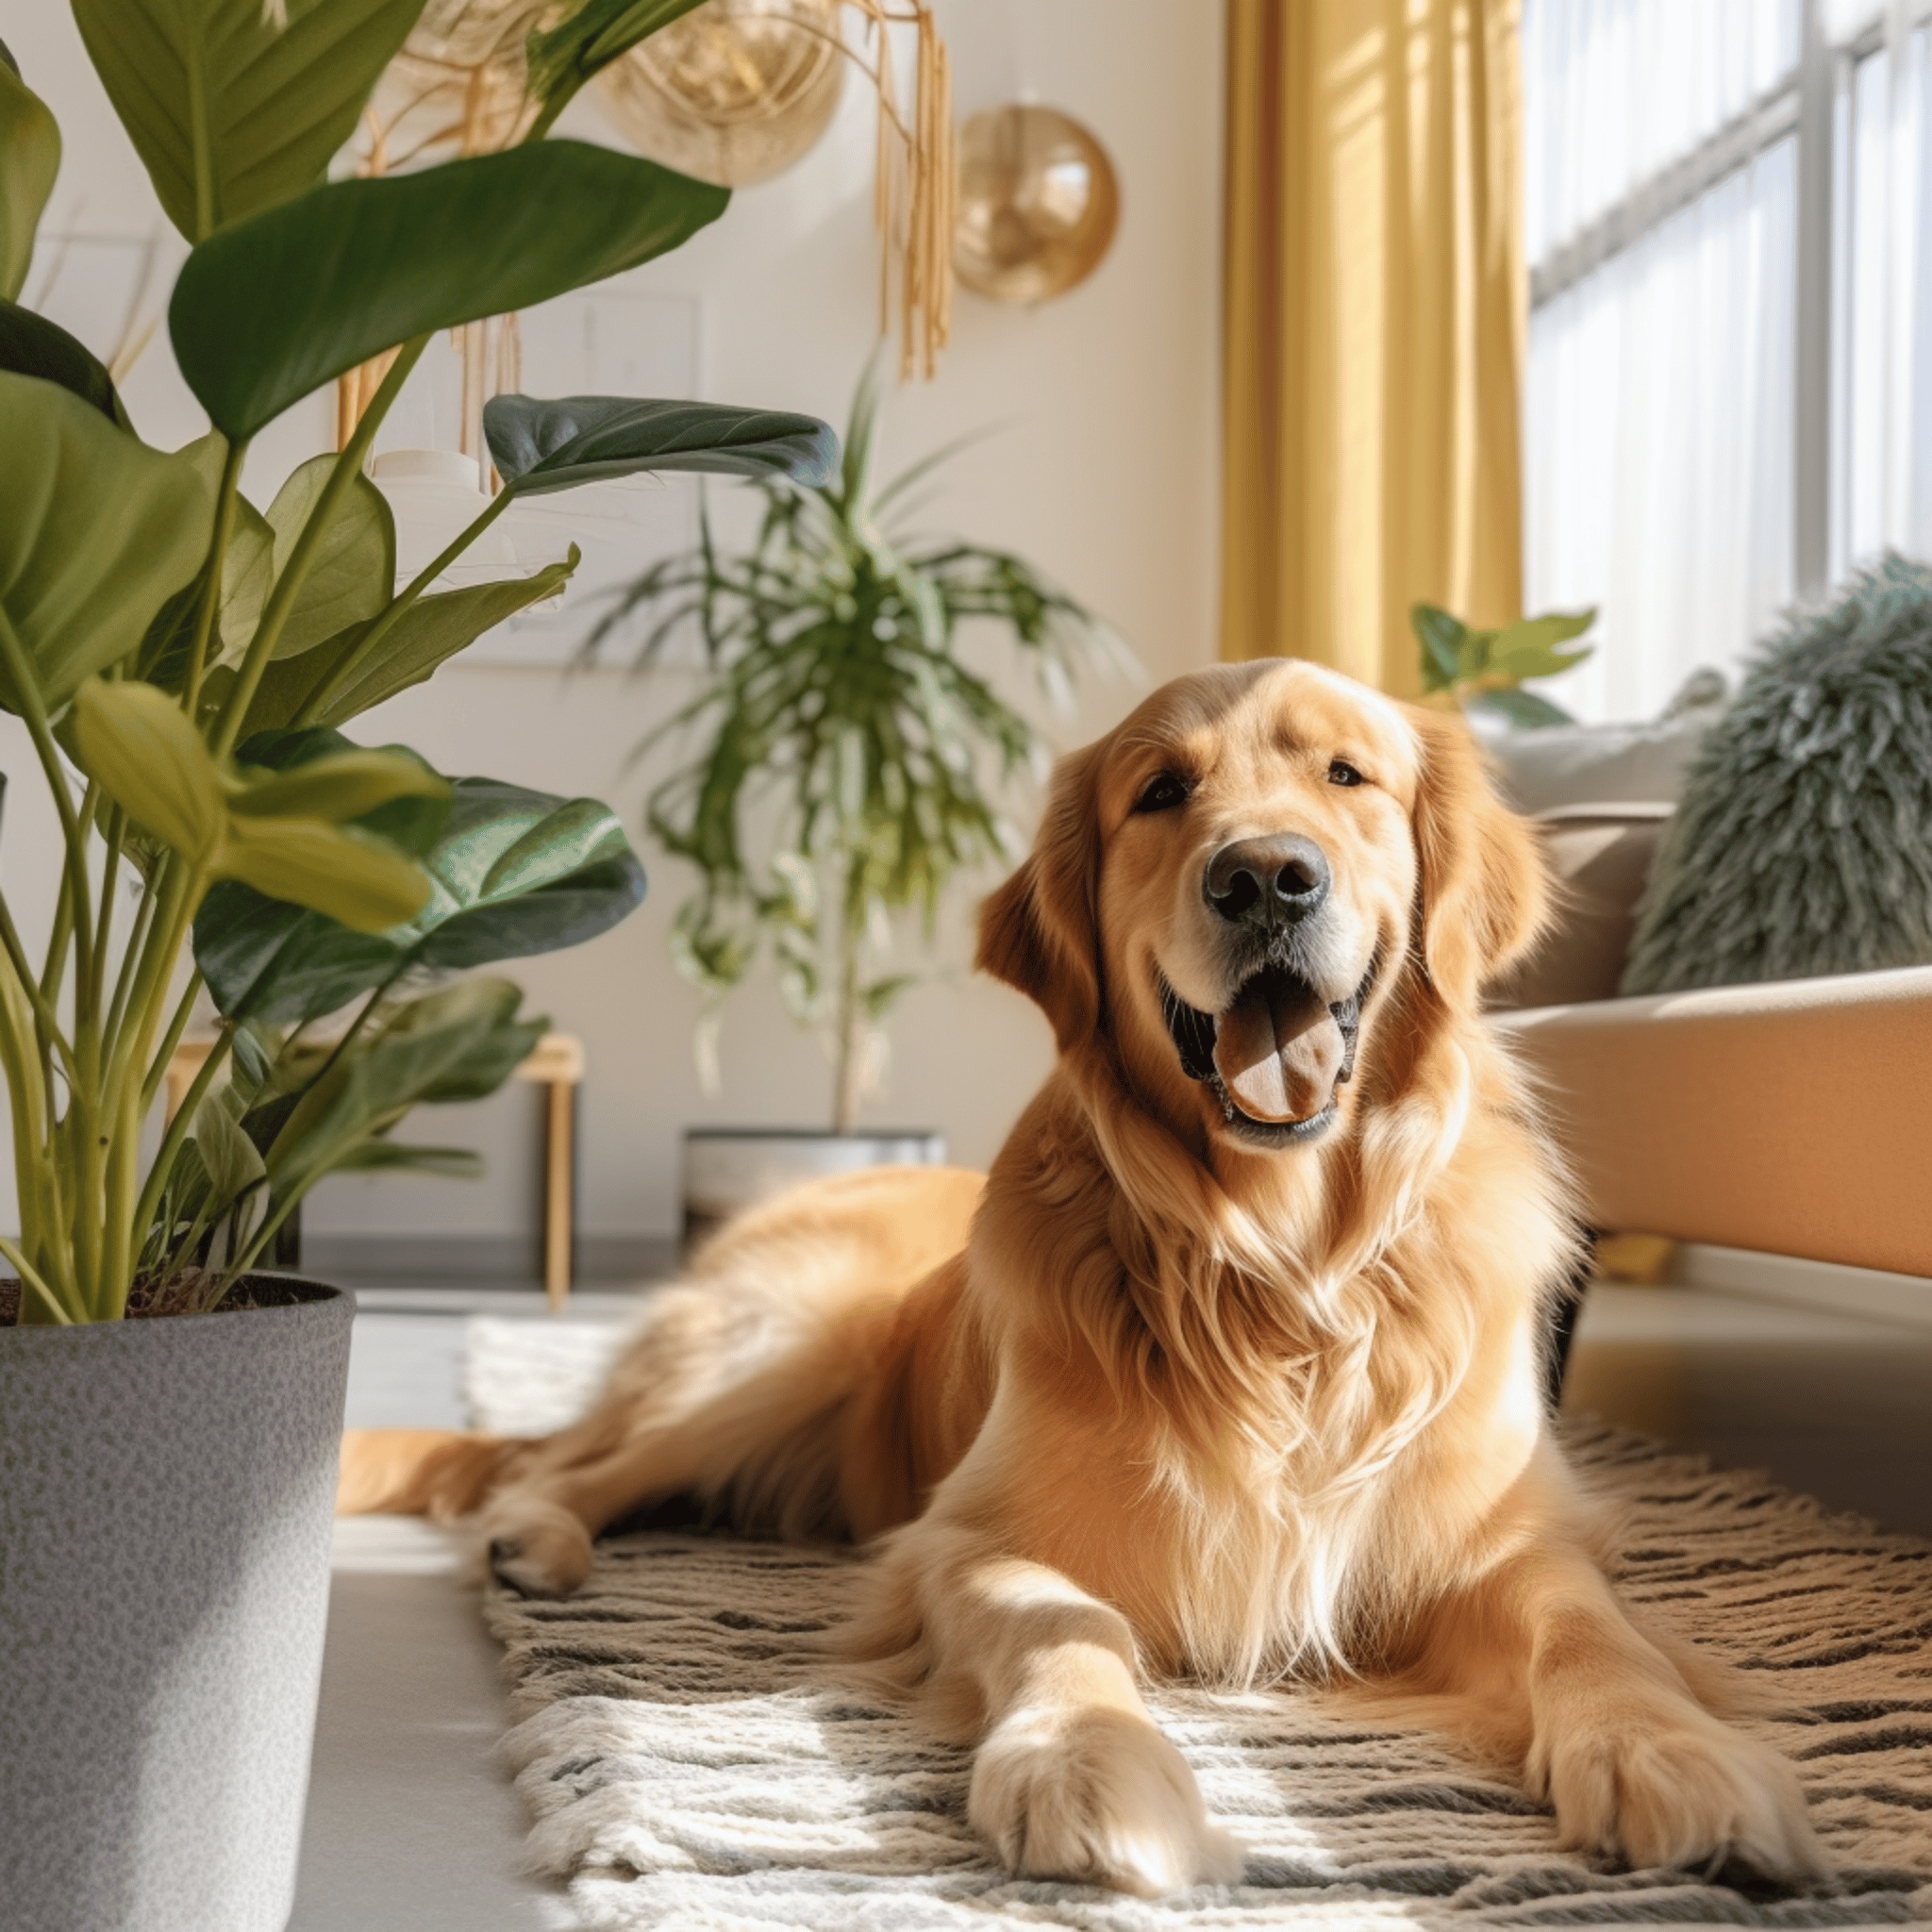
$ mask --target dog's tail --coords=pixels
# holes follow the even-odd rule
[[[525,1443],[520,1440],[477,1431],[400,1428],[351,1428],[343,1435],[336,1506],[337,1515],[387,1512],[427,1516],[441,1522],[453,1521],[475,1508]]]

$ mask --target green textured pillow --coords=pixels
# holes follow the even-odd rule
[[[1628,994],[1872,970],[1932,962],[1932,569],[1891,554],[1854,578],[1825,609],[1794,615],[1748,672],[1735,703],[1706,737],[1652,869],[1621,991]]]

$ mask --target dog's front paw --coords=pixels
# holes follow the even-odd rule
[[[1152,1723],[1125,1712],[1100,1708],[1074,1712],[1021,1711],[993,1729],[976,1756],[969,1792],[969,1818],[1008,1868],[1020,1875],[1071,1879],[1153,1898],[1208,1882],[1232,1882],[1245,1862],[1240,1843],[1209,1824],[1194,1777],[1176,1750]]]
[[[1554,1805],[1565,1845],[1623,1862],[1632,1867],[1713,1872],[1733,1864],[1782,1884],[1797,1886],[1819,1880],[1826,1870],[1795,1774],[1784,1757],[1699,1710],[1634,1711],[1617,1724],[1539,1740],[1530,1774]]]
[[[581,1521],[558,1505],[506,1496],[492,1505],[477,1524],[491,1569],[499,1579],[527,1597],[558,1597],[570,1594],[587,1579],[592,1564],[592,1541]]]

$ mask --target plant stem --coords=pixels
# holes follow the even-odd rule
[[[312,1090],[327,1075],[364,1029],[381,1003],[404,974],[408,963],[407,958],[374,990],[349,1026],[334,1046],[310,1085]]]
[[[49,1125],[49,1091],[38,1053],[34,1052],[25,989],[30,982],[0,973],[0,1063],[4,1063],[13,1135],[17,1192],[25,1245],[43,1254],[50,1241],[61,1265],[57,1272],[66,1291],[63,1306],[84,1319],[87,1306],[74,1276],[67,1217],[63,1214],[58,1171]]]
[[[154,1217],[179,1149],[192,1130],[193,1120],[216,1075],[226,1059],[233,1041],[234,1027],[225,1025],[170,1122],[139,1198],[133,1219],[134,1227],[142,1241]]]
[[[75,1053],[33,974],[16,927],[4,897],[0,897],[0,943],[33,1010],[40,1037],[58,1054],[71,1082],[79,1078]]]
[[[143,1119],[158,1094],[168,1067],[184,1033],[195,1002],[204,985],[199,971],[191,974],[159,1045],[142,1080],[140,1106]]]
[[[95,935],[93,974],[90,996],[90,1011],[97,1017],[102,1010],[107,993],[106,982],[108,943],[113,921],[114,892],[128,824],[125,812],[117,805],[110,809],[105,837],[107,848],[100,891],[100,910]]]
[[[835,1010],[838,1047],[835,1075],[834,1132],[842,1135],[851,1133],[859,1106],[859,1089],[862,1073],[858,1016],[858,936],[848,916],[841,924],[841,955]]]
[[[583,79],[574,77],[560,84],[558,91],[549,96],[519,144],[528,144],[542,140],[572,99],[584,84]]]
[[[50,1006],[57,1000],[68,947],[73,932],[75,910],[71,888],[71,874],[63,868],[53,926],[40,985]],[[84,794],[78,818],[84,834],[92,829],[93,814],[100,795],[98,786],[91,779]]]
[[[27,1261],[18,1246],[12,1241],[0,1237],[0,1251],[17,1269],[24,1286],[32,1288],[45,1302],[59,1325],[73,1325],[72,1319],[63,1307],[59,1298]]]
[[[115,989],[101,1029],[102,1041],[111,1043],[118,1039],[136,971],[151,926],[158,901],[156,891],[151,886],[144,892],[138,908],[117,976]]]
[[[234,525],[240,473],[248,444],[245,441],[228,445],[218,490],[211,546],[197,604],[194,633],[191,643],[183,708],[191,722],[196,718],[208,644],[222,592],[226,550]]]
[[[142,952],[121,1034],[116,1041],[102,1091],[101,1112],[109,1128],[106,1211],[107,1242],[102,1264],[104,1319],[117,1319],[125,1310],[133,1228],[143,1073],[154,1048],[160,1019],[160,1005],[189,921],[201,895],[206,871],[171,868]]]
[[[308,574],[316,551],[336,507],[357,475],[380,424],[430,339],[426,332],[404,343],[334,465],[294,544],[287,563],[269,598],[236,680],[215,725],[209,747],[218,758],[231,751],[290,613]]]
[[[390,630],[435,580],[512,502],[512,493],[506,488],[372,621],[353,649],[308,699],[291,722],[295,727],[319,723],[325,707],[351,682]]]
[[[65,844],[68,885],[74,903],[73,924],[77,972],[83,978],[92,972],[91,888],[87,872],[86,837],[67,784],[65,770],[54,741],[35,668],[9,619],[0,609],[0,655],[15,687],[21,713],[28,728],[60,819]]]

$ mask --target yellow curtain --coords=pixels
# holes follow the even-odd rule
[[[1228,0],[1225,341],[1222,654],[1230,658],[1286,653],[1327,663],[1400,695],[1420,690],[1409,605],[1424,598],[1486,625],[1521,615],[1519,390],[1526,316],[1521,208],[1519,0]]]

